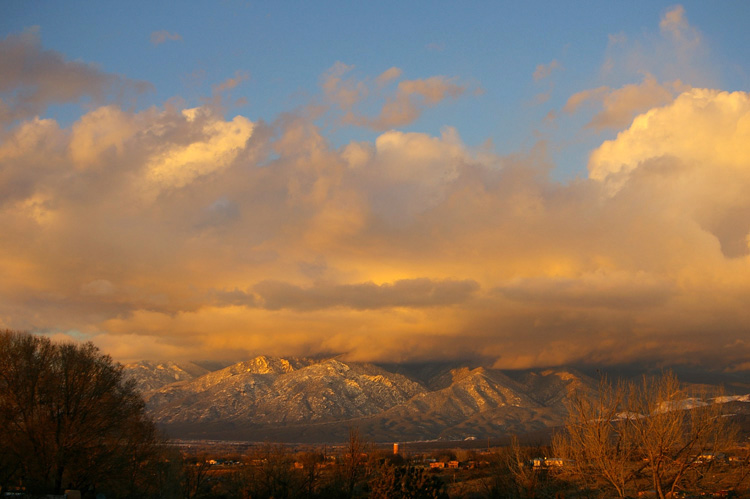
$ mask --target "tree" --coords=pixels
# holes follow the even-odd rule
[[[81,345],[52,343],[48,338],[6,330],[0,333],[0,453],[17,465],[10,476],[0,478],[21,483],[28,491],[59,494],[66,488],[97,490],[110,486],[126,495],[137,485],[139,473],[146,473],[146,466],[158,461],[158,437],[153,424],[145,415],[144,404],[133,383],[123,381],[122,367],[103,354],[90,342]]]
[[[369,499],[440,499],[449,497],[445,492],[445,488],[441,480],[424,469],[419,469],[409,466],[396,466],[386,461],[378,467],[369,483],[370,487]]]
[[[654,378],[645,376],[638,382],[621,383],[614,387],[603,378],[596,393],[588,395],[579,393],[572,397],[569,417],[564,434],[556,436],[553,447],[556,454],[569,460],[560,470],[561,475],[572,476],[588,486],[608,485],[621,497],[627,495],[629,487],[641,485],[653,490],[660,499],[674,496],[675,492],[692,486],[702,477],[697,466],[703,456],[725,452],[735,440],[736,432],[728,419],[723,417],[721,404],[711,402],[709,393],[698,393],[682,387],[673,373],[667,372]]]
[[[349,439],[345,454],[341,463],[338,468],[338,472],[341,476],[344,486],[346,497],[351,498],[355,496],[355,489],[358,482],[365,474],[366,470],[368,444],[361,438],[359,428],[350,428],[349,435]]]
[[[303,477],[301,472],[293,468],[294,458],[285,446],[266,443],[250,455],[250,465],[247,469],[247,494],[253,498],[284,499],[300,496],[303,489]]]
[[[591,488],[611,487],[619,497],[625,497],[627,493],[626,488],[636,477],[634,461],[638,448],[632,425],[628,423],[632,415],[625,407],[626,386],[622,384],[614,386],[603,376],[595,393],[575,392],[569,400],[569,415],[564,434],[556,434],[553,441],[553,452],[555,456],[564,459],[565,466],[558,471]]]
[[[522,446],[517,437],[513,436],[508,447],[502,448],[495,452],[490,459],[489,475],[483,482],[487,497],[492,498],[523,499],[533,499],[539,497],[554,497],[554,485],[545,470],[533,466],[532,461],[547,454],[549,450],[540,446]]]
[[[728,419],[724,417],[722,404],[712,403],[707,393],[683,389],[675,375],[670,372],[658,377],[644,377],[642,382],[630,384],[629,405],[640,416],[630,419],[639,447],[647,464],[644,468],[659,498],[674,497],[674,493],[692,484],[701,476],[695,473],[696,466],[704,456],[723,453],[735,442],[737,432]]]
[[[208,480],[211,467],[208,456],[204,453],[194,457],[185,459],[183,463],[183,475],[182,473],[184,499],[194,499],[202,496],[206,494],[210,485]]]
[[[323,454],[316,452],[303,452],[297,455],[298,461],[303,467],[303,486],[306,497],[314,497],[317,489],[321,473],[321,466],[323,465],[325,457]]]

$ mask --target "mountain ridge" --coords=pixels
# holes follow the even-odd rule
[[[579,370],[566,367],[507,371],[472,363],[439,363],[413,366],[383,365],[347,361],[337,357],[317,359],[260,356],[205,373],[197,363],[144,362],[125,365],[125,378],[132,379],[142,391],[148,412],[169,435],[181,438],[208,438],[263,441],[328,442],[345,440],[350,427],[357,427],[371,441],[455,440],[496,438],[502,435],[549,431],[563,424],[567,415],[566,401],[575,390],[595,391],[599,381]],[[734,397],[732,403],[750,405],[750,398]]]

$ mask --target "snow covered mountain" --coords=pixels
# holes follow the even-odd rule
[[[174,382],[185,381],[194,379],[209,373],[210,370],[195,363],[191,362],[185,362],[179,363],[168,361],[162,362],[143,361],[124,365],[124,375],[127,380],[134,380],[138,389],[142,392],[146,392]]]
[[[259,357],[250,361],[237,364],[192,380],[174,383],[144,393],[147,406],[157,421],[163,424],[225,422],[253,424],[277,424],[341,420],[371,415],[402,403],[425,390],[422,386],[401,375],[390,373],[373,365],[355,363],[347,364],[334,359],[317,362],[306,360],[290,360],[266,357]]]
[[[572,389],[596,385],[592,379],[575,371],[557,370],[509,373],[484,367],[443,365],[424,368],[419,372],[402,369],[399,373],[367,363],[347,362],[336,359],[288,359],[262,356],[214,371],[201,373],[200,366],[169,363],[142,363],[125,366],[127,375],[139,380],[149,412],[173,436],[200,438],[265,439],[307,441],[337,440],[345,436],[350,426],[358,426],[373,440],[403,440],[483,438],[505,431],[523,431],[544,429],[561,424],[565,415],[564,401]]]
[[[438,363],[413,366],[368,364],[335,359],[282,358],[262,356],[227,366],[202,363],[142,362],[124,366],[125,377],[134,379],[142,391],[148,410],[159,425],[174,437],[265,441],[338,442],[346,440],[349,428],[356,427],[371,441],[450,440],[497,438],[513,434],[534,433],[541,436],[564,423],[567,414],[566,401],[575,390],[594,391],[598,384],[592,377],[573,369],[503,371],[469,363]],[[743,414],[750,412],[750,395],[728,395],[715,401],[725,403],[732,413]]]

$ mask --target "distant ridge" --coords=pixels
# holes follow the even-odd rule
[[[182,438],[293,442],[339,442],[345,440],[350,427],[357,427],[371,441],[412,441],[502,438],[512,434],[549,434],[551,429],[563,424],[567,415],[566,402],[574,390],[595,390],[598,381],[576,369],[565,368],[513,371],[498,370],[471,363],[440,363],[405,366],[349,362],[337,358],[319,359],[260,356],[211,371],[195,362],[142,362],[125,365],[126,377],[133,378],[142,391],[149,412],[170,436]],[[750,397],[735,396],[725,399],[737,413],[750,413]]]

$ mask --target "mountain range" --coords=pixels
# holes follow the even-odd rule
[[[575,369],[560,368],[539,370],[503,371],[471,363],[438,363],[414,365],[377,365],[336,359],[283,358],[261,356],[234,364],[190,362],[138,362],[124,366],[125,377],[134,380],[146,402],[147,410],[168,435],[178,438],[289,442],[340,442],[346,440],[349,429],[355,427],[371,441],[465,440],[499,438],[512,434],[546,433],[564,423],[567,414],[566,401],[575,390],[594,391],[598,383],[595,378]],[[741,412],[750,412],[750,398],[734,397],[731,403],[740,404]]]

